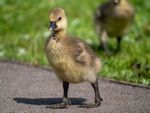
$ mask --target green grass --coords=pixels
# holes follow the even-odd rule
[[[25,62],[32,62],[33,64],[37,64],[48,65],[48,62],[45,56],[44,49],[44,44],[47,36],[49,35],[48,26],[49,21],[48,16],[50,10],[57,7],[61,7],[65,9],[68,19],[68,33],[75,36],[81,37],[81,39],[91,44],[95,47],[98,45],[98,39],[93,26],[93,13],[95,9],[103,0],[49,0],[45,1],[37,0],[25,0],[27,1],[19,0],[0,0],[0,59],[6,59],[17,60]],[[132,4],[136,10],[136,15],[135,22],[129,34],[125,36],[122,42],[122,51],[119,53],[110,57],[105,56],[103,52],[97,52],[101,59],[103,64],[103,68],[100,74],[102,76],[112,78],[119,80],[130,81],[128,82],[138,83],[146,85],[150,85],[150,13],[149,15],[150,9],[150,0],[131,0]],[[115,48],[115,40],[111,39],[109,42],[110,48]]]

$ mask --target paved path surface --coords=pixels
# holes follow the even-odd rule
[[[46,106],[57,103],[61,102],[63,100],[60,98],[62,95],[62,86],[61,82],[57,79],[55,75],[52,71],[38,67],[8,62],[0,61],[0,113],[150,113],[150,88],[145,88],[134,86],[115,83],[107,80],[99,79],[99,87],[101,95],[104,100],[100,107],[90,109],[78,108],[78,105],[85,103],[92,102],[94,99],[94,95],[92,87],[87,83],[78,84],[74,85],[73,83],[70,87],[69,92],[70,100],[74,104],[67,109],[55,109],[57,110],[46,108]]]

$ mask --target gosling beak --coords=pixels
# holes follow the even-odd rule
[[[56,22],[54,21],[50,21],[49,28],[47,28],[51,31],[56,29],[57,27]]]

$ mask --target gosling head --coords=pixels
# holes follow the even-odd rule
[[[54,9],[49,15],[49,19],[50,21],[49,26],[49,30],[52,31],[64,31],[66,29],[67,25],[67,21],[64,10],[60,8],[56,8],[58,9]]]

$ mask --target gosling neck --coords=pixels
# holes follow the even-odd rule
[[[64,37],[66,34],[66,30],[54,30],[53,32],[52,30],[51,36],[54,36],[59,35],[60,37]]]

